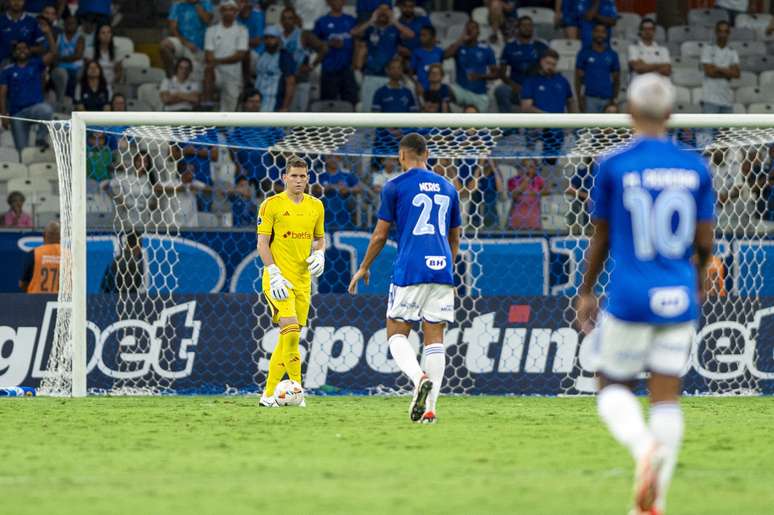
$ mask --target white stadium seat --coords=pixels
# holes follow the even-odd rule
[[[159,83],[146,83],[140,85],[137,91],[138,100],[149,106],[152,110],[157,111],[162,110],[162,104],[159,91],[160,85]]]
[[[272,4],[266,9],[265,20],[265,25],[269,26],[277,24],[280,22],[281,13],[284,7],[284,6],[276,4]]]
[[[681,43],[685,41],[711,41],[714,33],[708,28],[703,26],[681,25],[671,26],[667,31],[667,38],[669,42]]]
[[[672,69],[681,68],[700,69],[700,59],[695,56],[686,57],[680,56],[671,56],[672,60]]]
[[[29,177],[32,178],[38,177],[43,178],[50,181],[54,181],[58,180],[57,168],[55,163],[34,163],[29,165]]]
[[[147,54],[133,52],[125,54],[121,59],[122,65],[125,68],[130,67],[147,68],[151,66],[150,59]]]
[[[697,104],[689,103],[676,103],[674,108],[674,112],[677,113],[693,114],[697,114],[702,112],[701,106]]]
[[[757,38],[757,34],[755,30],[751,28],[747,27],[737,27],[739,26],[733,28],[731,33],[730,40],[733,41],[755,41]]]
[[[753,114],[774,114],[774,103],[754,103],[748,106],[747,112]]]
[[[688,87],[680,86],[675,86],[675,93],[676,95],[675,100],[679,103],[688,104],[692,102],[692,98],[691,91]]]
[[[17,161],[4,162],[0,162],[0,180],[8,180],[16,178],[27,178],[29,175],[27,166],[23,164],[19,163],[17,158]]]
[[[550,47],[557,51],[561,56],[568,56],[574,58],[578,52],[581,48],[581,44],[580,40],[570,39],[555,39],[549,42]]]
[[[19,152],[15,148],[11,147],[0,147],[0,161],[5,162],[19,162],[20,160]],[[4,134],[10,133],[10,131],[5,131]]]
[[[721,9],[692,9],[688,11],[688,24],[692,25],[713,27],[719,21],[728,21],[728,15],[726,11]]]
[[[617,28],[625,33],[633,30],[638,32],[642,18],[639,14],[632,12],[619,12],[619,17],[616,24],[616,28]]]
[[[703,81],[704,76],[703,72],[697,69],[679,68],[673,70],[672,76],[672,80],[675,85],[687,87],[689,88],[694,87],[701,86]]]
[[[732,88],[738,88],[746,86],[758,86],[758,78],[756,74],[748,71],[741,71],[739,79],[732,79],[730,84]]]
[[[32,196],[36,194],[51,194],[51,185],[49,181],[43,178],[15,178],[8,181],[7,186],[8,192],[19,191],[23,193],[27,196]]]
[[[735,103],[733,106],[733,113],[736,114],[743,114],[747,113],[747,110],[744,105],[739,103]]]
[[[60,209],[60,200],[59,195],[53,194],[37,194],[32,203],[34,206],[36,213],[45,212],[49,212],[58,213]]]
[[[762,88],[774,88],[774,70],[769,70],[761,73],[759,77],[759,83]]]
[[[157,68],[148,67],[148,68],[126,67],[124,71],[126,84],[133,86],[138,86],[147,83],[156,83],[160,84],[162,80],[166,77],[164,70]]]
[[[553,9],[537,7],[525,7],[517,9],[517,17],[528,16],[532,19],[534,23],[554,23],[554,11]]]
[[[27,147],[22,149],[21,158],[21,162],[27,165],[35,163],[55,162],[55,155],[53,149],[49,147],[45,151],[37,147]]]
[[[135,48],[133,40],[127,37],[118,36],[114,36],[114,45],[116,54],[123,55],[130,54],[134,52]]]
[[[745,71],[749,71],[755,73],[760,73],[774,69],[774,60],[765,55],[751,55],[747,56],[740,56],[740,68]]]
[[[701,54],[706,43],[703,41],[683,41],[680,46],[680,56],[683,57],[690,58],[691,57],[700,58]]]
[[[774,91],[769,89],[750,86],[745,86],[735,90],[735,101],[747,105],[758,103],[767,103],[774,102]]]
[[[488,7],[477,7],[473,9],[471,14],[471,18],[475,21],[481,26],[489,24],[489,16]]]
[[[760,34],[762,34],[768,26],[772,17],[772,14],[741,14],[736,17],[735,24],[737,28],[749,28],[754,30]]]
[[[699,86],[700,87],[693,87],[691,90],[691,103],[698,104],[700,104],[702,100],[703,88]]]
[[[435,11],[430,13],[429,17],[437,32],[437,37],[440,41],[444,37],[448,28],[454,25],[463,25],[468,21],[469,17],[467,13],[460,11]]]
[[[729,41],[729,47],[737,51],[737,52],[741,59],[742,56],[757,55],[762,56],[766,54],[766,46],[764,42],[760,41]]]
[[[460,23],[462,24],[457,24],[449,26],[443,39],[449,41],[450,43],[455,41],[461,37],[465,30],[466,23]]]

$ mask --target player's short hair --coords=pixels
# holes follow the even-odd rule
[[[672,111],[676,96],[675,89],[670,80],[659,74],[655,73],[647,73],[638,76],[633,79],[628,89],[627,96],[627,102],[636,109],[638,113],[646,117],[656,119],[661,119],[667,117]]]
[[[399,147],[401,149],[407,150],[413,153],[417,156],[422,156],[428,151],[427,143],[424,137],[417,133],[410,133],[401,139]]]
[[[308,170],[308,166],[305,160],[297,156],[293,156],[287,159],[286,163],[285,173],[288,173],[291,169],[296,168],[303,168],[304,170]]]

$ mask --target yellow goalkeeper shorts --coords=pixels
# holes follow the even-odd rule
[[[300,326],[305,326],[308,318],[311,300],[311,292],[307,291],[288,289],[289,294],[287,300],[278,300],[273,298],[269,289],[265,288],[263,292],[268,304],[272,315],[272,319],[275,324],[282,318],[288,318],[295,317]]]

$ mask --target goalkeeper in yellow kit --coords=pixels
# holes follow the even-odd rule
[[[305,193],[309,180],[307,163],[299,158],[290,158],[282,177],[285,187],[283,192],[268,198],[261,204],[257,221],[258,251],[264,265],[262,280],[262,288],[274,320],[281,327],[279,340],[271,356],[265,389],[260,400],[260,406],[271,407],[279,406],[274,397],[274,390],[286,373],[290,379],[301,383],[301,359],[299,349],[301,327],[306,324],[311,298],[311,276],[319,277],[324,271],[324,207],[320,200]]]

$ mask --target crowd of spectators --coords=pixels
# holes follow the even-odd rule
[[[739,0],[716,0],[716,6],[727,13],[707,19],[712,41],[702,40],[695,55],[674,55],[681,48],[651,16],[638,17],[636,26],[624,25],[614,0],[469,1],[469,8],[451,23],[434,16],[430,0],[358,0],[347,6],[344,0],[182,0],[170,2],[165,35],[157,45],[162,75],[155,84],[157,108],[169,111],[305,111],[322,109],[394,113],[410,112],[593,113],[622,111],[623,90],[633,75],[654,72],[673,77],[681,104],[708,113],[729,113],[739,109],[738,87],[746,72],[735,44],[736,22],[749,7]],[[9,129],[19,155],[28,146],[48,147],[46,129],[40,124],[31,143],[31,119],[48,120],[71,109],[121,111],[138,105],[138,87],[126,78],[135,70],[118,44],[114,2],[107,0],[81,0],[74,12],[68,0],[8,0],[0,22],[0,112],[4,129]],[[111,196],[117,215],[133,226],[153,221],[191,226],[252,226],[256,207],[265,195],[277,191],[282,156],[239,148],[226,150],[198,145],[175,145],[164,151],[149,152],[131,148],[117,136],[95,132],[89,134],[87,156],[91,193]],[[436,159],[431,167],[456,185],[463,203],[463,219],[468,227],[533,231],[555,228],[559,203],[572,213],[564,223],[579,231],[588,226],[588,193],[593,183],[593,166],[549,158],[499,160],[469,159]],[[330,228],[368,227],[373,221],[373,208],[383,184],[399,171],[394,158],[346,158],[330,155],[310,159],[316,185],[311,191],[325,199]],[[770,195],[770,157],[728,149],[718,161],[724,180],[719,183],[719,202],[729,227],[750,217],[774,218],[774,195]],[[544,152],[557,155],[569,140],[561,130],[522,133],[531,151],[538,141]],[[5,226],[26,224],[23,193],[9,195]],[[774,32],[774,24],[758,32],[762,38]],[[685,81],[686,69],[692,65],[692,86]],[[685,131],[679,136],[695,142],[696,134]],[[382,131],[396,140],[400,130]]]

